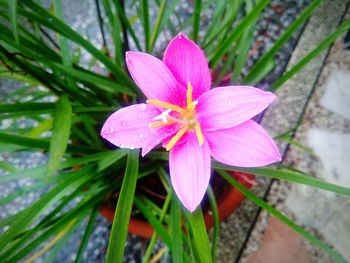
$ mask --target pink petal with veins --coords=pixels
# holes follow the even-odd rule
[[[211,90],[203,94],[198,100],[199,102],[196,108],[197,112],[196,116],[200,123],[203,130],[213,131],[216,130],[229,128],[242,123],[250,119],[268,107],[269,105],[276,97],[273,93],[263,91],[254,87],[244,86],[228,86],[226,87],[219,87]]]
[[[192,213],[200,203],[205,193],[209,183],[211,171],[210,152],[206,139],[201,147],[199,144],[196,135],[192,132],[188,132],[186,135],[186,142],[180,145],[176,145],[170,152],[169,162],[171,182],[178,197],[184,206]]]
[[[165,51],[163,59],[164,63],[166,64],[173,74],[179,83],[180,83],[186,88],[189,81],[193,87],[193,99],[197,99],[201,94],[209,90],[211,86],[211,75],[207,60],[205,56],[203,51],[193,42],[187,38],[184,34],[180,33],[169,44]]]
[[[126,54],[126,63],[129,71],[132,77],[135,82],[145,95],[149,99],[154,99],[169,102],[180,106],[184,105],[185,100],[186,96],[186,92],[185,88],[180,85],[176,80],[172,73],[162,61],[157,58],[150,55],[146,53],[140,52],[134,52],[128,51]]]
[[[144,147],[145,143],[148,138],[153,138],[152,135],[155,131],[149,128],[150,123],[154,122],[152,119],[157,116],[162,112],[155,106],[146,104],[137,104],[135,105],[129,106],[121,109],[111,115],[106,121],[101,131],[101,136],[109,141],[115,145],[124,148],[140,148]]]
[[[249,120],[239,125],[231,128],[213,131],[206,131],[205,135],[209,143],[211,154],[217,161],[228,165],[242,167],[253,167],[262,166],[281,161],[281,156],[276,145],[272,139],[261,126],[251,120]]]

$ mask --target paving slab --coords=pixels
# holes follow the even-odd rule
[[[301,125],[298,129],[295,139],[300,143],[310,147],[314,154],[294,146],[288,147],[284,163],[318,178],[346,186],[349,182],[348,170],[350,161],[348,156],[350,123],[348,119],[349,103],[347,96],[349,89],[349,78],[350,54],[346,51],[342,37],[334,44],[329,53],[325,52],[310,64],[301,72],[285,84],[277,93],[280,101],[268,111],[266,125],[273,131],[287,131],[291,124],[297,125],[300,121],[294,116],[304,112]],[[268,201],[328,245],[338,251],[349,261],[350,235],[349,237],[350,215],[349,198],[327,193],[323,191],[304,186],[274,181],[267,197]],[[317,43],[325,36],[331,33],[339,23],[348,7],[348,1],[325,1],[319,10],[312,16],[301,37],[288,66],[290,68]],[[270,228],[269,217],[264,210],[259,216],[257,223],[254,228],[240,262],[246,262],[252,260],[268,247],[276,251],[279,246],[270,246],[265,244]],[[334,262],[331,258],[322,251],[304,242],[311,262]],[[287,238],[283,244],[293,250]],[[274,116],[276,122],[270,122],[269,116]],[[264,262],[273,262],[271,258]]]

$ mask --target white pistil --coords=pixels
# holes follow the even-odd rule
[[[169,114],[171,111],[172,110],[168,109],[166,110],[159,115],[153,118],[152,120],[161,120],[165,123],[168,123],[168,118]]]

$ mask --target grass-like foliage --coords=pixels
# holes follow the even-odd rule
[[[110,35],[111,43],[104,41],[101,50],[66,23],[60,0],[52,1],[52,8],[46,8],[34,0],[0,0],[0,78],[18,81],[22,85],[0,99],[0,121],[11,120],[12,124],[0,132],[0,152],[38,151],[47,153],[48,159],[47,164],[24,170],[18,170],[9,163],[1,160],[0,169],[7,172],[0,177],[0,183],[26,178],[34,179],[33,185],[19,189],[0,200],[0,206],[8,205],[16,198],[38,190],[44,193],[38,200],[23,210],[0,221],[0,227],[4,228],[0,237],[0,262],[17,262],[26,258],[28,263],[44,255],[47,262],[53,260],[77,228],[84,222],[86,227],[75,261],[80,263],[93,229],[99,207],[112,195],[117,197],[115,213],[106,259],[109,263],[122,261],[128,226],[131,215],[142,215],[155,229],[143,262],[149,262],[156,240],[160,237],[166,246],[162,251],[170,251],[173,262],[215,262],[219,230],[217,206],[212,189],[208,189],[208,198],[214,221],[213,239],[209,240],[200,208],[191,214],[184,210],[174,194],[168,178],[167,157],[163,152],[155,152],[141,159],[137,150],[113,149],[99,138],[101,127],[107,116],[120,107],[145,100],[125,69],[124,55],[131,43],[140,51],[156,54],[154,48],[164,30],[174,35],[181,31],[192,32],[189,36],[204,49],[212,71],[219,73],[215,83],[230,75],[231,82],[240,82],[252,85],[259,84],[275,66],[275,56],[319,6],[322,0],[314,0],[300,14],[268,51],[256,62],[245,77],[241,72],[246,63],[254,38],[255,27],[264,8],[269,4],[270,0],[205,1],[193,0],[193,13],[182,26],[173,25],[171,18],[179,15],[176,7],[180,1],[174,0],[141,0],[137,17],[130,18],[125,11],[123,1],[115,0],[97,0],[99,15],[104,14],[107,18],[98,17],[104,36]],[[225,171],[232,170],[308,185],[344,195],[350,195],[350,189],[327,183],[294,171],[269,168],[243,169],[214,164],[221,176],[254,202],[290,226],[305,238],[328,253],[340,262],[346,262],[341,256],[231,178]],[[309,54],[272,84],[271,89],[275,90],[333,43],[338,36],[350,28],[350,20],[340,26]],[[166,191],[164,202],[160,205],[138,191],[138,181],[148,177],[157,177]],[[205,25],[204,35],[201,35],[201,13],[208,8],[214,8],[209,24]],[[143,31],[143,37],[135,32],[135,20],[140,20]],[[88,54],[92,61],[83,63],[80,58],[81,50]],[[16,126],[17,120],[28,120],[26,129]],[[150,18],[150,4],[157,8],[156,17]],[[103,69],[98,73],[92,70],[98,66]],[[72,208],[72,199],[78,200]]]

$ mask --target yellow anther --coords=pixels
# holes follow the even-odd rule
[[[187,96],[186,94],[187,102],[187,109],[192,103],[192,98],[193,88],[190,82],[188,82],[187,87]]]
[[[167,152],[168,151],[172,149],[175,145],[182,137],[186,132],[187,132],[188,128],[189,127],[185,126],[181,128],[172,139],[171,139],[166,147]]]
[[[154,128],[170,125],[175,123],[177,122],[171,121],[167,120],[169,121],[166,123],[162,121],[158,121],[150,124],[149,125],[148,127],[150,128]]]
[[[189,110],[190,112],[193,111],[198,103],[198,101],[196,100],[191,103],[192,104],[187,105],[188,112]]]
[[[184,115],[188,112],[186,110],[176,105],[174,105],[170,103],[157,100],[147,100],[146,103],[155,105],[156,106],[169,109],[173,111],[175,111],[181,113],[183,115]]]
[[[200,126],[199,122],[196,122],[195,126],[195,130],[199,145],[202,145],[204,142],[203,134]]]

